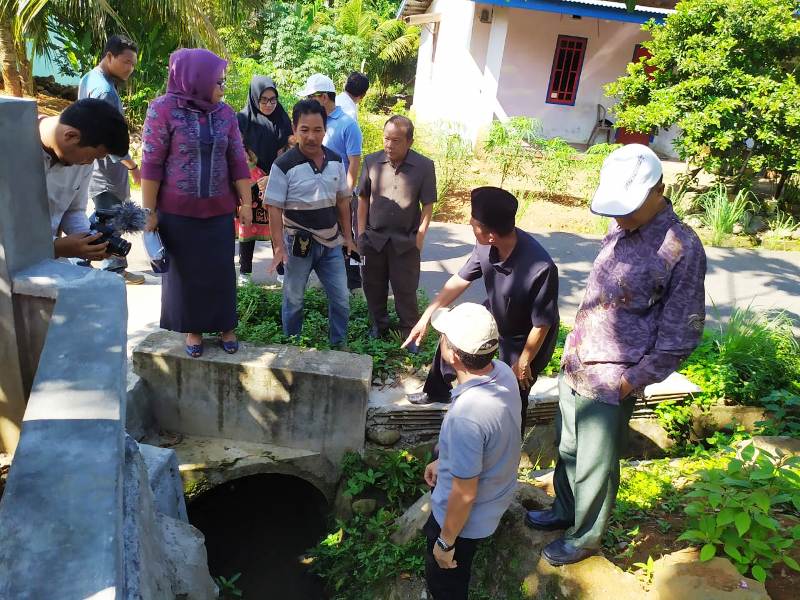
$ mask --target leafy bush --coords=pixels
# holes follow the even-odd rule
[[[421,460],[404,450],[398,451],[383,450],[377,454],[378,466],[371,467],[357,454],[349,452],[343,464],[343,477],[347,480],[345,493],[350,497],[354,497],[372,489],[384,492],[388,503],[387,507],[393,510],[401,511],[428,490],[422,477],[429,457]]]
[[[703,389],[702,396],[710,401],[726,401],[730,403],[758,405],[762,399],[775,389],[785,388],[791,391],[800,391],[800,360],[798,356],[798,344],[793,334],[792,321],[785,313],[770,314],[737,308],[732,313],[728,320],[705,332],[701,343],[684,364],[681,372]]]
[[[800,566],[788,553],[800,536],[800,524],[789,514],[800,510],[800,457],[777,457],[774,461],[768,453],[759,451],[750,443],[741,452],[741,458],[732,458],[726,468],[711,469],[701,473],[700,479],[686,497],[694,499],[683,509],[690,518],[689,528],[679,539],[701,544],[700,557],[703,562],[709,560],[722,551],[731,559],[742,574],[750,573],[757,581],[764,582],[768,571],[776,562],[782,561],[791,568],[800,572]]]
[[[257,286],[252,283],[238,288],[238,303],[239,325],[236,333],[242,340],[261,344],[290,344],[329,350],[327,298],[323,290],[317,289],[307,289],[305,296],[305,317],[301,336],[292,338],[284,335],[281,326],[281,312],[282,294],[280,290]],[[437,337],[431,328],[428,333],[417,355],[411,355],[399,346],[403,342],[397,334],[388,340],[374,339],[369,336],[370,325],[365,299],[360,296],[353,296],[350,301],[351,309],[348,331],[348,343],[350,351],[371,356],[373,361],[373,377],[385,379],[403,372],[429,365],[435,353]],[[421,312],[427,305],[427,300],[421,295],[419,301]],[[390,312],[394,306],[390,300]],[[392,328],[398,324],[393,321]]]
[[[347,483],[347,495],[352,497],[367,492],[381,491],[385,496],[386,504],[370,517],[356,515],[347,522],[336,521],[336,529],[309,553],[313,557],[312,570],[323,578],[331,592],[333,600],[364,600],[375,597],[375,590],[401,573],[423,575],[425,540],[423,536],[417,536],[406,545],[400,546],[391,542],[390,536],[395,529],[394,522],[411,502],[415,501],[426,489],[423,479],[423,472],[429,457],[419,460],[405,451],[382,451],[378,456],[378,466],[370,467],[357,453],[347,453],[343,460],[343,477]]]
[[[463,130],[458,124],[440,121],[430,126],[423,125],[417,129],[420,151],[433,160],[436,167],[437,191],[437,201],[451,194],[462,183],[473,158],[472,147]]]
[[[644,26],[653,38],[643,44],[653,56],[628,66],[627,74],[608,86],[605,93],[620,100],[614,110],[618,116],[617,124],[635,131],[678,125],[681,131],[675,145],[680,155],[708,171],[728,176],[738,176],[750,168],[757,173],[765,168],[782,173],[782,181],[800,165],[800,85],[796,79],[797,49],[800,45],[800,24],[795,17],[796,0],[686,0],[677,4],[676,11],[660,25],[652,21]]]
[[[705,212],[702,219],[704,225],[712,230],[712,245],[719,246],[723,243],[725,236],[731,234],[735,225],[741,221],[750,204],[748,198],[752,194],[748,191],[740,190],[733,200],[729,199],[727,191],[723,184],[719,184],[698,198]]]
[[[337,521],[337,530],[329,535],[309,553],[313,560],[311,570],[322,577],[330,591],[332,600],[368,600],[374,598],[374,590],[402,573],[422,576],[424,567],[425,538],[419,535],[405,545],[399,546],[391,542],[390,537],[394,530],[393,522],[398,515],[382,507],[372,517],[357,515],[347,522]]]
[[[757,432],[761,435],[774,436],[780,436],[787,435],[800,438],[800,395],[782,389],[773,391],[762,400],[764,406],[770,414],[770,419],[755,423],[761,429]]]
[[[542,372],[542,375],[549,376],[554,376],[558,375],[564,348],[565,341],[567,336],[571,330],[571,327],[560,322],[557,340],[553,355],[545,368]]]

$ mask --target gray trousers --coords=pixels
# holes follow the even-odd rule
[[[599,549],[616,497],[620,480],[620,456],[627,443],[628,424],[634,408],[635,398],[631,396],[621,401],[619,405],[612,405],[581,396],[566,383],[562,373],[559,377],[559,413],[556,419],[556,440],[559,455],[554,474],[554,486],[556,494],[553,510],[560,519],[574,521],[574,525],[566,531],[564,537],[577,548]]]

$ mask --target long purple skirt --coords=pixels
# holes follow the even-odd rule
[[[169,268],[162,278],[162,305],[160,326],[164,329],[186,333],[222,332],[234,329],[238,322],[236,304],[236,278],[234,262],[234,251],[235,247],[233,213],[209,218],[196,218],[160,213],[158,217],[160,234],[169,259]]]

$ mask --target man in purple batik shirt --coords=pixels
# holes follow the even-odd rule
[[[598,550],[615,500],[619,482],[619,456],[627,440],[628,424],[637,394],[647,385],[665,380],[694,349],[701,339],[705,315],[704,279],[707,265],[704,249],[696,234],[677,217],[664,193],[661,162],[647,146],[632,144],[612,152],[602,166],[599,186],[592,201],[591,211],[615,219],[594,262],[572,332],[566,340],[559,383],[559,414],[556,422],[559,456],[554,475],[556,499],[551,510],[527,512],[526,524],[542,530],[566,529],[565,536],[544,547],[543,556],[554,566],[581,561]]]

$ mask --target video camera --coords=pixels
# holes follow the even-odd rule
[[[130,201],[122,202],[111,192],[104,192],[94,198],[96,210],[90,221],[90,228],[93,233],[102,233],[101,237],[94,241],[93,244],[100,244],[108,242],[107,253],[114,256],[121,257],[127,256],[131,249],[131,243],[124,239],[121,235],[143,231],[146,224],[148,214],[136,204]]]

